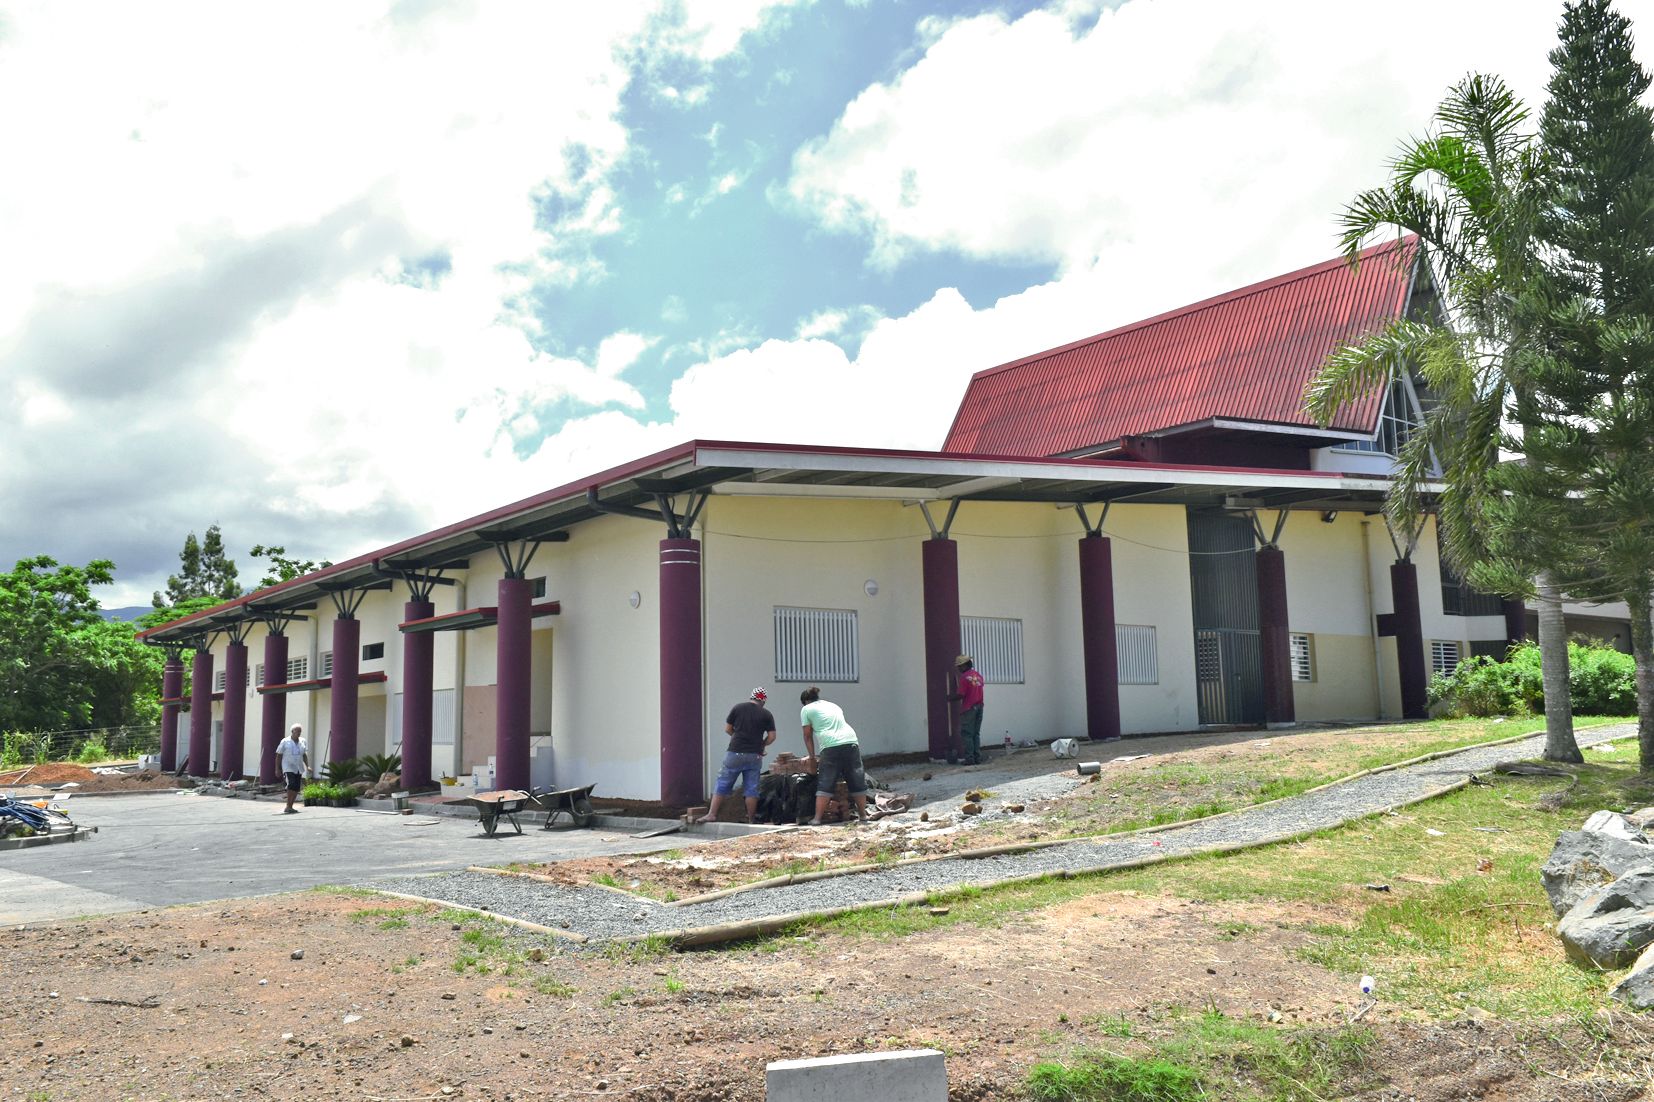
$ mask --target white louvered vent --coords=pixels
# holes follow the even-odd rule
[[[1158,658],[1156,628],[1151,625],[1116,625],[1117,669],[1118,684],[1123,685],[1158,685]]]
[[[961,651],[973,657],[975,667],[987,684],[1020,684],[1025,682],[1023,654],[1023,623],[1020,619],[966,616],[961,618]]]
[[[309,667],[308,656],[303,656],[291,659],[287,662],[287,684],[307,680]]]
[[[779,682],[855,682],[859,680],[859,646],[856,611],[824,609],[774,606],[774,634],[775,680]]]

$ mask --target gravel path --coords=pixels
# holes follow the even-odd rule
[[[1143,861],[1253,844],[1332,827],[1419,800],[1503,761],[1535,758],[1543,751],[1543,734],[1519,741],[1465,750],[1434,760],[1365,776],[1300,796],[1150,833],[1084,839],[1021,852],[971,858],[943,858],[740,893],[696,904],[670,906],[601,887],[577,888],[491,874],[462,872],[374,881],[369,887],[452,902],[582,934],[594,943],[840,907],[875,904],[913,893],[990,883],[1017,877],[1101,871]],[[1634,734],[1633,724],[1595,728],[1577,733],[1581,747]]]

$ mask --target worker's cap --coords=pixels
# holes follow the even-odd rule
[[[962,666],[973,663],[973,659],[970,655],[962,654],[956,658],[955,663],[956,666]]]
[[[767,699],[767,691],[762,687],[757,687],[752,690],[750,695],[752,700],[759,703],[764,703]]]

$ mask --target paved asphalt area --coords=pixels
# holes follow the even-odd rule
[[[638,829],[542,829],[525,823],[520,837],[503,822],[496,838],[484,837],[476,820],[313,807],[286,817],[280,803],[165,793],[72,799],[69,806],[78,825],[100,827],[100,832],[81,842],[0,851],[0,926],[304,889],[324,884],[354,884],[387,876],[460,869],[473,864],[555,860],[687,846],[713,840],[711,835],[673,834],[657,840],[637,840]]]

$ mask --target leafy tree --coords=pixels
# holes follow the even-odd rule
[[[19,561],[9,573],[0,574],[0,730],[34,731],[143,722],[153,719],[161,657],[135,640],[133,624],[105,622],[90,588],[112,582],[114,565],[107,560],[95,560],[84,567],[60,564],[45,555]]]
[[[265,575],[259,583],[260,588],[272,586],[332,565],[331,561],[323,560],[319,562],[286,557],[285,546],[255,545],[248,553],[254,558],[268,557],[269,563]]]
[[[1654,627],[1649,616],[1654,587],[1654,317],[1654,112],[1641,102],[1652,81],[1634,56],[1630,21],[1602,0],[1566,4],[1540,131],[1546,154],[1537,271],[1517,299],[1534,336],[1516,363],[1527,399],[1514,406],[1526,462],[1504,472],[1515,500],[1535,496],[1536,483],[1565,488],[1568,496],[1551,507],[1570,519],[1569,589],[1579,597],[1626,600],[1636,661],[1641,770],[1654,773]]]
[[[1511,290],[1523,286],[1531,271],[1541,163],[1524,107],[1498,77],[1471,75],[1449,90],[1426,135],[1405,145],[1393,163],[1389,184],[1361,193],[1342,213],[1342,245],[1351,263],[1370,238],[1384,230],[1415,234],[1421,256],[1438,278],[1445,310],[1442,316],[1404,318],[1336,350],[1306,391],[1306,408],[1320,423],[1328,423],[1345,404],[1407,372],[1423,380],[1428,399],[1422,424],[1400,448],[1396,481],[1385,508],[1396,528],[1415,532],[1423,515],[1433,508],[1450,561],[1481,585],[1487,580],[1475,571],[1494,558],[1507,568],[1503,592],[1522,593],[1540,576],[1540,647],[1545,659],[1547,740],[1545,758],[1562,761],[1582,761],[1574,736],[1568,695],[1566,635],[1559,589],[1545,568],[1559,560],[1548,554],[1546,541],[1566,534],[1565,519],[1537,511],[1518,530],[1489,523],[1505,489],[1496,483],[1503,446],[1511,446],[1503,425],[1507,408],[1520,397],[1508,354],[1522,344],[1521,317],[1512,307]],[[1427,500],[1426,485],[1439,480],[1446,488],[1434,502]]]
[[[215,524],[208,527],[204,538],[199,541],[193,531],[188,534],[180,554],[181,571],[168,577],[165,595],[158,591],[152,597],[152,605],[158,609],[195,597],[212,596],[218,601],[230,600],[242,594],[235,562],[227,558],[219,526]]]

